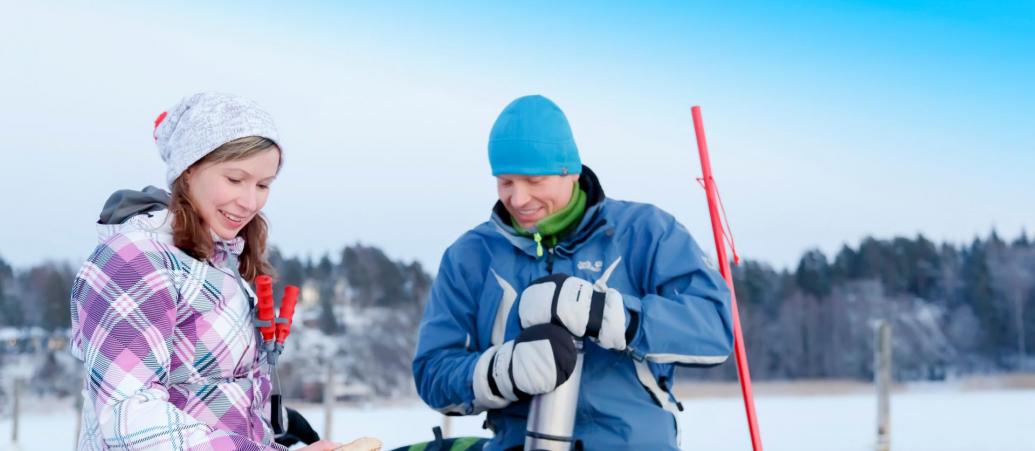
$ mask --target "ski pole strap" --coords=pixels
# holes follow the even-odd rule
[[[237,284],[242,294],[248,302],[250,308],[253,309],[256,307],[256,302],[247,288],[245,282],[244,282],[239,270],[239,260],[237,256],[228,250],[229,267],[233,272]],[[264,277],[269,278],[269,275],[262,275],[258,277]]]
[[[271,371],[274,370],[280,356],[282,349],[272,341],[265,343],[264,349],[266,352],[267,361],[271,366]]]
[[[271,425],[274,432],[277,435],[283,434],[286,430],[286,425],[284,421],[282,399],[279,377],[276,366],[275,357],[270,366],[271,388],[271,395],[270,399],[271,405]]]
[[[740,259],[735,247],[735,243],[731,227],[721,198],[721,194],[718,188],[717,184],[713,178],[711,182],[714,187],[719,206],[722,213],[722,218],[721,222],[723,227],[723,238],[729,246],[733,255],[733,261],[735,266],[739,264]],[[701,186],[707,191],[707,186],[703,178],[699,178],[696,179]]]

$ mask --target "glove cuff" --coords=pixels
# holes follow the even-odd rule
[[[508,342],[503,345],[494,346],[485,351],[478,359],[474,371],[472,384],[475,397],[474,404],[476,410],[497,409],[505,407],[511,402],[500,395],[495,394],[492,386],[497,384],[490,371],[495,369],[493,363],[495,357],[500,348],[509,344],[512,346],[512,342]]]
[[[596,307],[598,297],[602,298],[600,302],[601,306],[600,324],[596,339],[602,347],[619,351],[625,350],[627,346],[626,337],[626,311],[621,293],[611,287],[604,292],[595,292],[591,309]]]

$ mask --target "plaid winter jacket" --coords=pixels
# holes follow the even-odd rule
[[[78,272],[71,295],[72,334],[71,351],[85,366],[83,422],[78,449],[255,450],[278,449],[264,412],[268,412],[269,378],[263,367],[255,329],[251,321],[250,288],[237,281],[236,261],[244,246],[243,238],[216,242],[216,254],[208,261],[198,261],[174,246],[167,211],[162,210],[132,217],[120,225],[98,225],[101,243]]]

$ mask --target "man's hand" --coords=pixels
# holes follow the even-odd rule
[[[514,401],[528,399],[532,396],[551,392],[569,378],[576,365],[577,353],[573,337],[562,327],[550,324],[543,324],[524,329],[517,338],[485,351],[476,365],[474,377],[474,389],[476,398],[482,405],[493,408],[499,408]]]
[[[621,350],[626,349],[626,313],[621,294],[615,289],[597,289],[591,282],[565,274],[558,273],[534,281],[522,292],[519,304],[519,317],[523,328],[540,324],[551,323],[564,327],[576,337],[592,339],[606,349]]]

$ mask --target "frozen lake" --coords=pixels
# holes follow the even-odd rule
[[[952,450],[1035,451],[1035,416],[1030,412],[1035,403],[1035,389],[1006,389],[962,390],[937,386],[916,388],[894,393],[892,400],[892,451],[948,451]],[[875,425],[875,399],[871,392],[836,395],[789,396],[785,395],[758,395],[756,401],[765,449],[771,451],[859,451],[872,449]],[[333,438],[341,440],[367,435],[380,437],[388,448],[431,439],[431,427],[442,424],[442,416],[416,401],[379,407],[340,407],[334,411]],[[683,434],[683,449],[692,450],[742,451],[751,450],[741,402],[737,397],[703,397],[683,400],[686,410],[680,416]],[[19,451],[48,451],[72,448],[76,416],[69,401],[43,411],[39,408],[22,414]],[[485,435],[480,417],[452,418],[452,435]],[[324,426],[323,410],[318,405],[301,409],[317,430]],[[0,450],[10,450],[11,419],[0,420]]]

